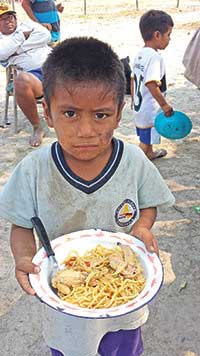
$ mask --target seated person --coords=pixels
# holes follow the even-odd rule
[[[41,67],[51,49],[48,45],[47,45],[51,38],[50,33],[46,28],[35,22],[31,21],[27,23],[17,24],[16,14],[6,3],[0,5],[0,62],[3,66],[16,65],[22,69],[14,79],[15,94],[17,103],[32,125],[33,129],[33,133],[29,141],[29,142],[32,147],[36,147],[40,145],[44,134],[41,125],[37,109],[37,104],[35,99],[43,95],[42,86],[42,76]]]

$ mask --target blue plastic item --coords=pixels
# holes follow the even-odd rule
[[[169,117],[166,117],[163,112],[160,113],[156,116],[155,121],[155,127],[159,134],[164,137],[170,139],[179,139],[183,138],[189,134],[192,128],[192,123],[189,117],[183,113],[179,111],[174,111],[173,115]]]

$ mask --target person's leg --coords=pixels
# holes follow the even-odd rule
[[[147,157],[151,156],[153,153],[153,147],[151,143],[151,128],[137,128],[136,126],[136,130],[137,136],[138,136],[140,141],[139,146],[143,151]]]
[[[156,151],[153,150],[153,144],[159,144],[160,142],[160,136],[153,126],[152,128],[136,128],[137,135],[139,136],[140,142],[139,146],[150,160],[154,160],[154,159],[163,157],[167,155],[167,151],[165,149],[161,149]]]
[[[120,330],[116,332],[108,332],[102,339],[99,346],[98,353],[102,356],[139,356],[142,354],[143,350],[143,346],[141,334],[141,328],[137,328],[139,329],[131,330]]]
[[[50,351],[51,349],[52,356],[65,356],[59,351],[51,348]]]
[[[152,127],[150,130],[150,138],[151,148],[147,153],[148,158],[151,160],[152,160],[163,157],[167,155],[167,151],[165,149],[161,149],[154,151],[153,149],[153,145],[156,144],[160,144],[161,139],[159,134],[155,128],[156,127]]]
[[[36,98],[42,96],[42,84],[40,80],[30,73],[22,72],[15,78],[14,82],[15,90],[15,94],[17,103],[23,112],[30,122],[33,127],[33,133],[29,141],[31,146],[36,147],[40,145],[42,141],[42,138],[44,135],[40,122],[40,119],[38,114],[37,107]]]
[[[143,151],[147,157],[151,156],[153,153],[153,146],[149,144],[146,144],[140,141],[139,146]]]

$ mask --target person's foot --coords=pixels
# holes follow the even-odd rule
[[[152,152],[152,154],[147,156],[149,157],[148,158],[151,160],[153,160],[159,158],[165,157],[167,155],[167,151],[164,149],[160,149],[160,150]]]
[[[31,147],[37,147],[41,145],[43,137],[44,137],[44,133],[43,129],[39,126],[40,127],[33,127],[33,133],[29,140],[29,143]]]

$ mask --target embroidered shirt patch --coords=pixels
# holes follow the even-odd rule
[[[128,199],[125,199],[118,207],[115,212],[115,220],[118,225],[122,227],[126,226],[132,223],[135,218],[137,214],[137,209],[135,204],[132,200]]]

